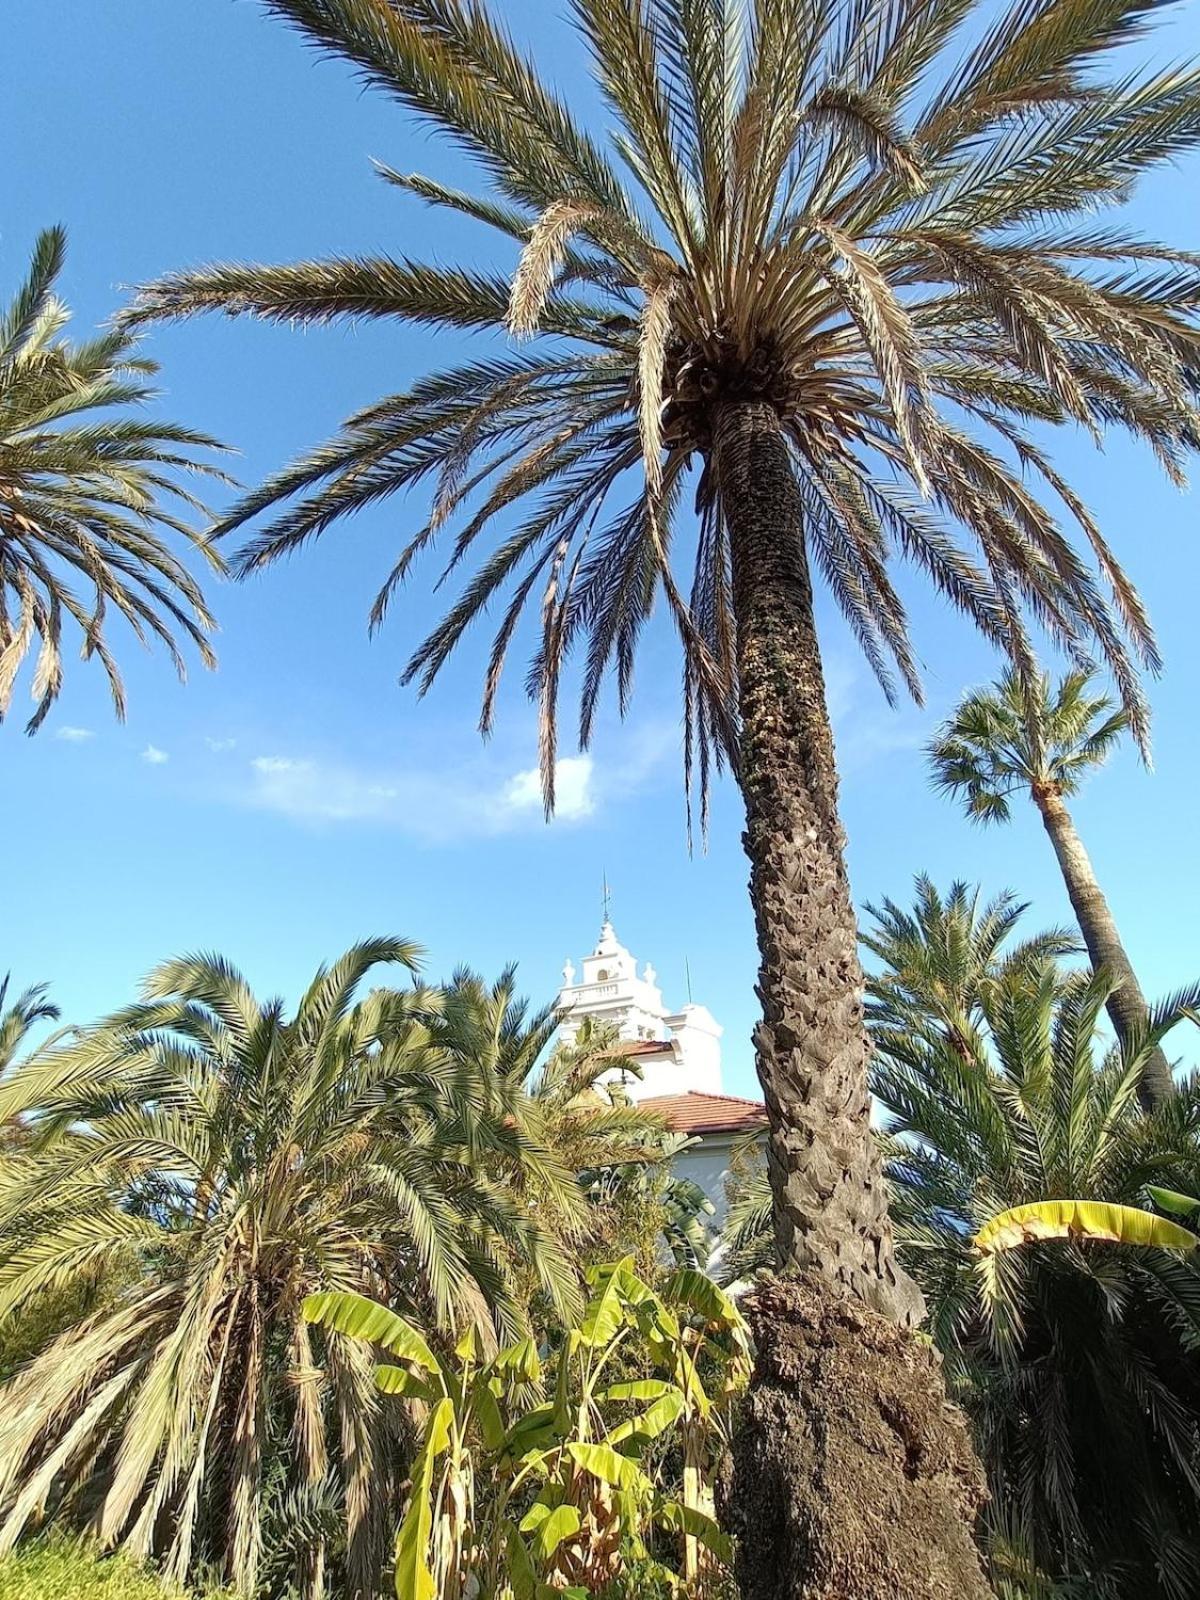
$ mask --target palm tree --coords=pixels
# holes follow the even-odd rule
[[[0,981],[0,1078],[13,1069],[17,1061],[17,1052],[25,1043],[30,1033],[39,1023],[59,1020],[59,1008],[48,999],[47,985],[32,985],[7,1004],[11,974],[6,974]]]
[[[1134,659],[1157,660],[1142,605],[1090,514],[1025,424],[1121,427],[1146,440],[1174,476],[1196,437],[1197,264],[1189,255],[1138,240],[1095,206],[1121,201],[1140,172],[1192,148],[1200,133],[1200,72],[1106,73],[1105,57],[1140,30],[1145,0],[990,7],[954,0],[575,0],[572,9],[615,126],[602,144],[516,49],[482,0],[265,0],[263,5],[451,138],[481,170],[485,193],[385,171],[402,191],[490,226],[520,249],[515,271],[434,266],[386,256],[212,268],[168,277],[142,292],[134,322],[219,310],[304,324],[371,317],[493,335],[478,359],[434,373],[352,416],[341,433],[248,495],[218,527],[225,536],[267,517],[238,560],[248,573],[315,538],[342,517],[433,479],[432,511],[402,547],[373,608],[375,624],[419,555],[454,529],[446,572],[477,563],[458,600],[411,657],[406,676],[427,690],[470,625],[505,594],[486,670],[481,727],[491,728],[504,663],[527,606],[541,619],[528,681],[540,705],[540,753],[546,804],[552,806],[562,665],[572,648],[582,653],[579,743],[587,745],[610,667],[622,709],[629,703],[637,643],[661,588],[684,645],[685,765],[704,795],[713,766],[730,765],[742,790],[761,963],[757,1066],[767,1100],[779,1257],[812,1275],[828,1312],[846,1288],[902,1327],[920,1320],[920,1297],[896,1261],[869,1118],[859,965],[813,601],[815,565],[886,687],[919,684],[890,558],[910,560],[1029,676],[1035,669],[1026,614],[1072,650],[1096,647],[1120,684],[1136,731],[1146,726]],[[754,1535],[814,1552],[814,1564],[766,1563],[763,1593],[819,1579],[839,1520],[810,1484],[783,1496],[748,1492],[748,1502],[782,1520]],[[788,1401],[849,1446],[846,1384],[830,1382]],[[896,1564],[896,1594],[937,1581],[920,1561]],[[1081,550],[1025,475],[1068,510]],[[780,1483],[797,1477],[795,1451],[769,1468]],[[896,1453],[896,1505],[914,1496]],[[498,346],[496,334],[534,341],[524,350]]]
[[[914,879],[915,898],[910,910],[890,898],[863,907],[871,922],[859,935],[859,943],[878,963],[867,971],[867,1031],[876,1052],[903,1051],[910,1041],[935,1049],[948,1045],[967,1065],[974,1060],[985,986],[1040,967],[1045,962],[1075,953],[1078,945],[1066,931],[1054,928],[1010,943],[1028,907],[1007,890],[981,906],[981,890],[958,880],[943,895],[925,873]],[[726,1284],[745,1278],[769,1265],[772,1203],[767,1169],[755,1157],[758,1141],[748,1141],[735,1160],[735,1188],[722,1238],[720,1277]]]
[[[871,1037],[877,1043],[886,1042],[889,1030],[924,1036],[931,1024],[962,1055],[969,1053],[968,1039],[977,1016],[982,985],[1005,970],[1074,953],[1078,947],[1069,933],[1059,929],[1047,930],[1001,952],[1028,907],[1007,890],[981,908],[980,891],[959,880],[942,896],[928,877],[921,873],[914,881],[915,901],[910,911],[888,898],[879,906],[868,903],[864,909],[875,925],[860,933],[860,944],[882,965],[868,975],[866,1016]]]
[[[0,315],[0,720],[8,710],[20,667],[35,645],[39,648],[31,687],[35,706],[26,731],[36,732],[62,688],[63,620],[73,620],[82,634],[82,658],[97,657],[105,670],[117,716],[123,719],[126,694],[104,631],[108,612],[118,612],[142,643],[162,643],[182,679],[186,674],[180,640],[193,644],[206,666],[215,664],[207,636],[214,624],[196,580],[160,535],[174,532],[219,571],[217,554],[170,509],[171,499],[196,512],[205,509],[178,481],[179,473],[225,476],[193,453],[220,448],[213,438],[175,424],[143,420],[135,412],[155,395],[148,381],[157,370],[126,331],[111,331],[76,345],[61,336],[70,314],[55,292],[65,255],[66,233],[55,226],[37,239],[27,279]]]
[[[504,1120],[489,1114],[489,1089],[433,1038],[440,996],[422,987],[357,994],[368,972],[381,962],[412,970],[420,952],[406,939],[372,939],[317,974],[290,1020],[281,1001],[259,1002],[236,970],[214,955],[171,960],[148,978],[144,998],[63,1047],[29,1061],[0,1090],[3,1115],[23,1114],[31,1141],[0,1170],[0,1322],[66,1283],[134,1265],[123,1293],[49,1343],[0,1396],[0,1550],[46,1513],[89,1522],[104,1542],[162,1558],[168,1574],[181,1582],[203,1562],[221,1568],[240,1593],[252,1593],[262,1557],[262,1527],[272,1439],[290,1492],[316,1496],[332,1474],[345,1504],[347,1593],[371,1592],[387,1548],[389,1499],[398,1489],[367,1355],[335,1339],[316,1349],[300,1309],[308,1292],[335,1287],[385,1297],[437,1334],[472,1323],[492,1342],[524,1332],[523,1286],[531,1279],[561,1316],[579,1306],[574,1267],[507,1185],[488,1176],[490,1163],[511,1166],[519,1153]],[[300,1549],[291,1579],[312,1600],[326,1592],[323,1543]],[[462,1131],[470,1107],[477,1113],[469,1142]]]
[[[431,1025],[435,1039],[470,1072],[471,1080],[490,1087],[492,1113],[511,1127],[520,1155],[504,1176],[536,1208],[545,1225],[586,1260],[610,1261],[627,1252],[633,1231],[653,1249],[663,1231],[671,1245],[684,1250],[699,1243],[687,1211],[697,1205],[688,1185],[669,1177],[669,1163],[678,1146],[659,1116],[632,1103],[619,1087],[608,1083],[615,1069],[638,1071],[636,1063],[620,1052],[616,1030],[585,1018],[571,1043],[554,1042],[561,1015],[552,1005],[531,1012],[528,1001],[517,996],[515,967],[509,966],[492,985],[465,967],[456,971],[444,991],[441,1014]]]
[[[975,1234],[999,1211],[1047,1198],[1096,1200],[1141,1206],[1148,1182],[1193,1188],[1200,1161],[1200,1106],[1193,1083],[1151,1115],[1140,1108],[1135,1091],[1148,1052],[1200,997],[1197,988],[1158,1008],[1134,1041],[1105,1050],[1097,1026],[1114,981],[1106,974],[1065,974],[1048,961],[1012,964],[981,982],[974,996],[967,1059],[934,1027],[920,1037],[900,1026],[874,1035],[877,1053],[871,1083],[887,1117],[888,1174],[902,1256],[923,1287],[954,1391],[972,1416],[996,1507],[1040,1567],[1100,1600],[1180,1600],[1193,1592],[1200,1546],[1200,1378],[1194,1353],[1200,1334],[1200,1276],[1194,1260],[1160,1250],[1074,1240],[1048,1241],[982,1257],[970,1247]]]
[[[964,800],[969,817],[984,823],[1007,822],[1013,793],[1027,793],[1034,802],[1051,841],[1092,965],[1109,971],[1115,980],[1108,1002],[1109,1015],[1120,1039],[1127,1040],[1147,1023],[1148,1008],[1112,914],[1065,801],[1077,793],[1087,773],[1104,762],[1129,722],[1128,714],[1095,689],[1087,672],[1070,672],[1054,688],[1047,673],[1028,680],[1011,671],[994,686],[967,694],[928,748],[936,788]],[[1173,1074],[1162,1049],[1148,1055],[1140,1093],[1150,1109],[1174,1092]]]

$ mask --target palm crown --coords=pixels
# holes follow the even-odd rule
[[[981,906],[979,890],[957,880],[943,896],[924,874],[916,877],[914,906],[909,911],[890,899],[864,908],[874,924],[860,934],[860,943],[881,965],[868,976],[866,1017],[877,1045],[896,1032],[925,1036],[930,1026],[961,1050],[976,1021],[981,987],[1003,973],[1076,952],[1079,943],[1065,930],[1049,929],[1003,949],[1028,907],[1007,891]]]
[[[146,289],[133,315],[142,320],[217,308],[304,323],[356,316],[540,337],[525,351],[490,348],[478,360],[436,373],[351,417],[340,434],[244,498],[219,526],[226,534],[271,513],[239,556],[242,571],[263,566],[341,517],[432,478],[433,512],[402,548],[371,613],[376,625],[418,553],[455,528],[446,571],[479,560],[461,596],[412,656],[406,674],[427,688],[469,625],[508,589],[487,664],[481,723],[489,728],[505,656],[526,608],[541,616],[528,684],[542,706],[542,770],[550,801],[562,662],[574,644],[584,650],[579,737],[586,744],[609,667],[627,704],[636,644],[661,582],[685,642],[689,746],[702,760],[735,754],[737,676],[727,520],[712,428],[723,402],[760,399],[777,415],[791,450],[811,553],[882,682],[919,686],[891,560],[913,561],[1023,669],[1034,671],[1024,611],[1073,651],[1099,646],[1140,736],[1145,722],[1134,662],[1158,662],[1143,608],[1091,515],[1027,429],[1047,423],[1124,427],[1146,440],[1173,478],[1197,437],[1194,383],[1200,262],[1094,217],[1142,171],[1190,146],[1200,131],[1200,72],[1174,70],[1107,81],[1096,67],[1142,29],[1147,0],[1008,6],[986,26],[964,0],[803,0],[575,0],[572,9],[616,125],[605,147],[583,130],[480,4],[436,0],[265,0],[266,6],[446,132],[484,169],[484,194],[384,170],[401,189],[498,229],[521,247],[515,275],[376,257],[274,266],[230,265],[169,277]],[[699,515],[680,579],[681,507],[693,488]]]
[[[1127,714],[1096,689],[1089,673],[1068,673],[1055,687],[1047,674],[1037,674],[1030,683],[1011,671],[997,685],[969,693],[929,747],[929,755],[937,788],[965,800],[968,815],[981,822],[1006,822],[1010,815],[1009,796],[1014,792],[1041,792],[1067,796],[1075,794],[1088,771],[1103,763],[1130,722]]]
[[[365,1590],[381,1559],[387,1479],[369,1356],[332,1342],[319,1363],[300,1309],[307,1292],[327,1287],[383,1294],[442,1331],[472,1323],[493,1341],[522,1331],[531,1285],[563,1316],[578,1309],[577,1271],[520,1192],[550,1186],[561,1169],[496,1102],[469,1040],[460,1051],[437,1034],[440,995],[421,986],[359,993],[377,963],[412,968],[420,951],[410,940],[366,940],[317,974],[291,1018],[278,1000],[261,1002],[227,961],[206,955],[168,962],[147,980],[146,997],[68,1044],[27,1061],[0,1091],[0,1118],[24,1117],[29,1138],[4,1158],[0,1318],[80,1280],[116,1281],[121,1290],[50,1344],[10,1385],[0,1449],[0,1550],[16,1541],[54,1484],[72,1506],[91,1495],[103,1471],[103,1494],[90,1502],[101,1538],[165,1556],[171,1574],[182,1582],[202,1555],[222,1565],[240,1588],[252,1589],[261,1551],[266,1427],[290,1426],[300,1485],[319,1485],[329,1465],[326,1416],[338,1421],[352,1579]]]
[[[36,643],[38,654],[31,687],[35,706],[26,731],[36,732],[61,689],[64,620],[73,620],[83,635],[82,655],[101,660],[118,715],[124,715],[124,688],[104,631],[109,611],[118,612],[141,641],[163,644],[182,678],[186,668],[179,641],[193,645],[207,666],[214,661],[208,638],[213,622],[197,582],[159,534],[173,533],[201,549],[210,565],[220,567],[215,555],[170,508],[170,500],[204,511],[178,480],[178,473],[218,474],[194,452],[218,448],[209,436],[171,423],[141,420],[130,412],[154,396],[148,381],[156,371],[127,332],[113,331],[76,345],[61,336],[69,314],[54,292],[65,253],[65,233],[52,227],[37,240],[28,278],[0,317],[0,719],[10,704],[18,672]]]
[[[15,1064],[17,1051],[39,1022],[58,1020],[60,1014],[58,1007],[49,1000],[46,985],[31,986],[8,1001],[11,974],[5,974],[0,981],[0,1075]]]

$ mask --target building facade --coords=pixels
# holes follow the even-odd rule
[[[690,1003],[672,1012],[664,1002],[655,969],[647,962],[639,974],[637,961],[617,937],[611,921],[606,916],[595,949],[583,958],[579,972],[568,959],[557,1003],[565,1015],[559,1033],[565,1043],[573,1040],[581,1022],[588,1018],[613,1026],[621,1042],[620,1055],[629,1064],[614,1068],[608,1078],[620,1082],[630,1098],[659,1113],[671,1129],[692,1141],[675,1160],[676,1173],[697,1183],[713,1205],[715,1226],[724,1219],[734,1142],[766,1125],[762,1103],[722,1093],[721,1027],[706,1006]]]

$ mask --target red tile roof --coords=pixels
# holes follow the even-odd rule
[[[611,1054],[632,1056],[649,1055],[663,1053],[673,1053],[673,1040],[633,1040],[620,1042],[613,1047]]]
[[[744,1132],[766,1125],[766,1112],[763,1103],[740,1097],[694,1092],[650,1097],[638,1101],[640,1107],[657,1112],[674,1132],[692,1134]]]

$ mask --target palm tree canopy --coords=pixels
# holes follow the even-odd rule
[[[111,331],[78,345],[61,336],[70,314],[55,293],[67,243],[61,227],[39,235],[27,279],[0,315],[0,719],[8,711],[20,667],[36,644],[38,651],[31,687],[35,706],[26,731],[36,732],[61,689],[64,619],[73,620],[82,634],[82,656],[98,658],[106,673],[117,715],[124,716],[125,697],[120,674],[104,633],[108,612],[117,611],[142,643],[162,643],[182,678],[186,670],[180,642],[193,645],[206,665],[215,664],[208,637],[214,623],[195,579],[161,535],[174,533],[220,571],[216,553],[170,507],[204,513],[204,508],[179,482],[180,474],[223,475],[196,453],[220,448],[215,440],[192,429],[137,417],[136,410],[155,396],[149,381],[157,370],[127,331]]]
[[[1028,907],[1007,890],[982,906],[979,889],[957,880],[943,896],[928,876],[921,874],[915,878],[915,901],[908,911],[889,898],[863,908],[874,923],[860,934],[860,943],[881,965],[868,976],[867,1022],[873,1033],[881,1029],[922,1032],[931,1021],[939,1028],[961,1034],[975,1014],[983,982],[1013,968],[1077,952],[1078,940],[1064,929],[1050,929],[1003,949]]]
[[[556,1171],[500,1113],[471,1056],[457,1058],[437,1036],[441,995],[420,985],[359,993],[369,972],[383,962],[413,971],[420,950],[408,939],[368,939],[319,972],[290,1018],[280,1000],[261,1002],[230,963],[211,955],[169,961],[148,979],[144,998],[71,1042],[28,1061],[0,1087],[0,1118],[22,1115],[30,1137],[0,1162],[0,1321],[79,1280],[126,1273],[128,1286],[48,1345],[6,1388],[0,1408],[0,1550],[14,1542],[54,1488],[69,1516],[102,1484],[95,1524],[104,1540],[164,1554],[170,1573],[182,1582],[199,1554],[220,1563],[248,1591],[259,1563],[267,1406],[282,1404],[299,1485],[318,1485],[326,1471],[325,1417],[337,1417],[352,1572],[377,1571],[387,1530],[377,1516],[388,1486],[374,1478],[378,1442],[370,1363],[337,1346],[315,1353],[299,1310],[307,1292],[326,1287],[385,1295],[441,1334],[471,1323],[491,1342],[523,1332],[530,1283],[563,1316],[579,1307],[576,1267],[527,1206],[513,1176],[525,1160],[543,1182]]]
[[[965,801],[968,815],[979,822],[1006,822],[1010,815],[1009,798],[1013,792],[1067,796],[1077,793],[1087,772],[1103,763],[1130,722],[1126,710],[1114,706],[1086,671],[1068,673],[1056,685],[1042,672],[1027,681],[1011,670],[996,684],[967,694],[930,744],[928,754],[937,789]]]
[[[1111,668],[1139,738],[1146,728],[1136,664],[1159,662],[1143,606],[1091,514],[1034,437],[1045,423],[1126,429],[1145,441],[1175,480],[1195,442],[1200,257],[1135,237],[1112,213],[1141,173],[1192,148],[1200,134],[1200,70],[1125,71],[1113,56],[1147,27],[1148,0],[1040,0],[994,8],[957,0],[579,0],[569,6],[613,120],[607,139],[593,137],[517,49],[482,0],[264,0],[265,7],[450,137],[482,169],[484,187],[470,192],[385,169],[383,177],[410,195],[485,223],[519,247],[516,272],[430,265],[385,255],[273,266],[230,264],[172,276],[146,287],[132,311],[135,323],[217,309],[297,323],[379,317],[532,339],[527,350],[490,344],[477,360],[438,372],[350,417],[340,434],[247,495],[218,526],[225,535],[267,516],[237,558],[244,573],[295,549],[345,515],[432,480],[432,514],[404,543],[371,612],[376,625],[418,554],[454,530],[444,574],[477,563],[460,597],[410,658],[405,676],[427,689],[469,625],[506,594],[488,660],[480,721],[489,728],[504,660],[523,612],[540,614],[527,685],[541,703],[541,769],[551,802],[560,668],[573,645],[583,650],[579,738],[586,745],[610,667],[626,707],[638,639],[661,584],[685,644],[688,751],[706,762],[736,753],[735,640],[722,486],[708,463],[715,419],[725,403],[765,399],[788,437],[812,555],[883,684],[920,687],[891,563],[909,560],[1030,675],[1029,616],[1078,656],[1096,648]],[[695,496],[699,520],[684,529],[684,493]]]
[[[885,1115],[889,1183],[902,1260],[926,1293],[933,1332],[960,1400],[972,1416],[996,1504],[1016,1520],[1040,1563],[1056,1574],[1088,1577],[1088,1593],[1114,1600],[1190,1595],[1198,1556],[1200,1399],[1195,1353],[1200,1346],[1200,1276],[1193,1257],[1146,1246],[1163,1232],[1145,1209],[1146,1186],[1157,1181],[1192,1189],[1200,1160],[1200,1123],[1194,1086],[1149,1116],[1139,1108],[1136,1090],[1147,1052],[1197,1001],[1195,988],[1158,1007],[1140,1041],[1107,1050],[1097,1033],[1111,981],[1103,975],[1064,974],[1049,961],[1015,966],[980,983],[965,1057],[946,1037],[873,1033],[876,1052],[871,1084]],[[971,1243],[997,1219],[1079,1211],[1087,1218],[1137,1206],[1140,1227],[1126,1219],[1128,1247],[1088,1241],[1086,1228],[1063,1226],[1063,1236],[979,1255]]]

